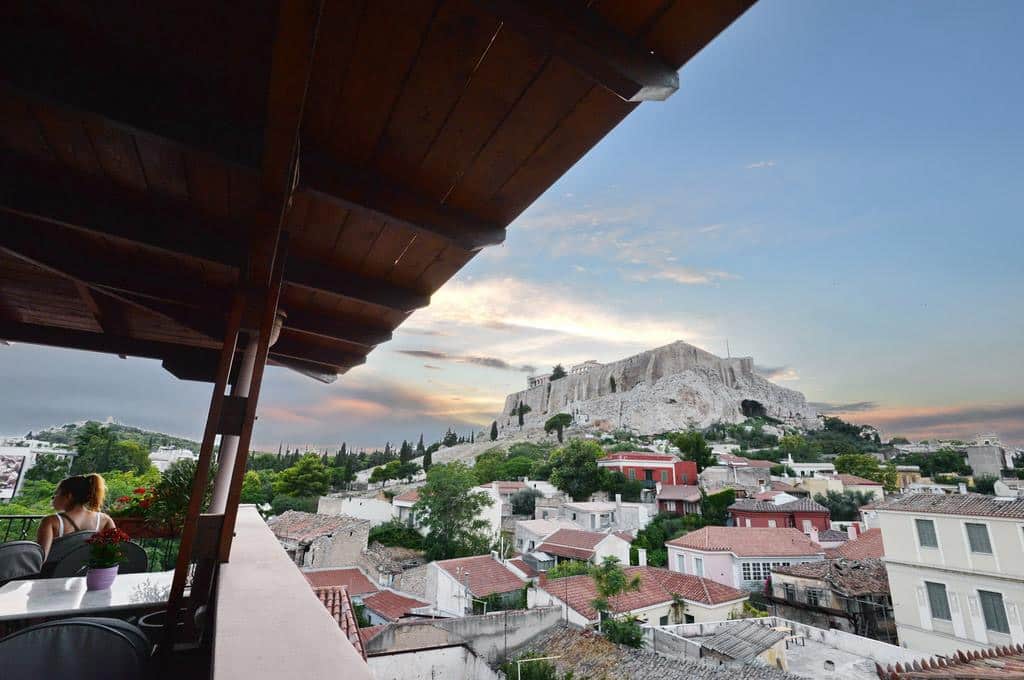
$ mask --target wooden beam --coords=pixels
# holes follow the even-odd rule
[[[477,4],[494,14],[511,29],[524,36],[539,49],[564,59],[601,86],[627,101],[665,100],[679,88],[678,72],[636,40],[621,33],[582,3],[556,2],[549,0],[476,0]]]
[[[220,350],[187,346],[173,343],[139,339],[93,332],[0,320],[0,338],[10,341],[129,356],[154,359],[163,359],[167,357],[174,357],[182,361],[192,361],[201,362],[210,355],[215,359]]]
[[[367,211],[379,218],[411,229],[439,236],[468,251],[475,252],[487,246],[501,244],[505,238],[505,229],[495,223],[487,223],[394,185],[385,179],[367,174],[364,170],[347,167],[320,154],[311,153],[303,155],[300,173],[300,181],[303,189],[324,199],[350,209]]]
[[[243,238],[244,229],[235,223],[200,218],[172,202],[143,200],[127,192],[112,192],[85,180],[73,180],[66,176],[57,178],[25,164],[8,163],[4,168],[5,181],[0,188],[0,214],[0,226],[13,219],[31,219],[103,236],[116,238],[157,250],[194,257],[236,269],[241,265],[237,239]],[[429,305],[429,297],[411,290],[292,256],[287,265],[286,285],[344,297],[402,312],[408,312]],[[160,287],[157,282],[144,282],[147,288]]]

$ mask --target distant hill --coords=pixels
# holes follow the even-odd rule
[[[115,423],[104,424],[97,421],[86,421],[94,422],[115,432],[119,439],[139,442],[149,450],[164,446],[185,449],[198,453],[200,446],[199,442],[166,434]],[[51,427],[32,434],[32,438],[57,444],[73,445],[78,432],[87,422]]]

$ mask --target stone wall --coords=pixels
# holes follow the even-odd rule
[[[501,680],[504,676],[490,668],[486,661],[473,653],[469,648],[463,645],[456,645],[429,649],[424,649],[373,656],[368,657],[368,664],[376,680],[434,680],[438,678],[457,678],[467,680]],[[345,677],[343,672],[337,677]]]
[[[521,436],[517,415],[511,415],[519,403],[526,404],[532,410],[524,416],[524,429],[540,429],[548,418],[558,413],[573,415],[575,425],[607,429],[626,428],[642,434],[652,434],[684,428],[692,424],[705,427],[717,422],[743,422],[743,401],[755,402],[767,415],[791,424],[810,428],[817,427],[817,414],[801,393],[775,385],[753,372],[753,358],[722,358],[681,341],[509,395],[497,420],[500,437]]]

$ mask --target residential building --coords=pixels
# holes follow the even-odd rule
[[[329,568],[305,568],[301,570],[313,589],[322,588],[333,588],[344,587],[355,604],[362,604],[363,598],[376,593],[380,590],[366,574],[359,567]]]
[[[149,457],[150,461],[159,471],[164,472],[173,464],[182,460],[196,461],[198,457],[196,453],[188,449],[182,449],[171,446],[162,446],[149,453]]]
[[[1019,680],[1024,662],[1024,650],[1018,647],[988,649],[980,651],[974,650],[955,650],[930,659],[921,660],[918,664],[887,665],[877,669],[877,676],[882,680],[953,680],[959,678],[984,678],[988,680]]]
[[[430,604],[390,589],[382,589],[363,598],[364,614],[371,625],[382,625],[399,621],[405,618],[419,614],[424,614],[430,610]]]
[[[641,589],[624,593],[608,600],[613,614],[633,614],[643,623],[667,625],[673,623],[686,623],[722,620],[739,611],[748,597],[747,593],[711,580],[655,567],[625,567],[628,578],[639,577]],[[593,578],[589,574],[558,579],[541,578],[539,585],[528,592],[530,607],[556,605],[561,607],[568,623],[584,626],[598,621],[598,613],[591,604],[598,596]]]
[[[649,452],[617,452],[609,454],[598,460],[599,467],[621,473],[631,480],[639,480],[648,488],[655,488],[658,483],[663,486],[696,484],[698,477],[696,462],[683,460],[674,455]]]
[[[295,511],[288,511],[270,519],[266,522],[291,559],[300,567],[316,567],[349,566],[356,564],[366,547],[371,523],[366,520],[343,516],[325,515]]]
[[[899,638],[904,647],[942,655],[952,648],[981,649],[987,647],[1024,643],[1024,499],[1006,499],[967,493],[950,495],[910,494],[890,498],[874,508],[884,541],[885,557]]]
[[[716,454],[716,456],[720,465],[724,465],[736,467],[754,467],[769,470],[777,464],[771,460],[752,459],[731,453],[723,452]]]
[[[419,499],[419,494],[417,489],[412,489],[394,497],[391,502],[394,509],[394,515],[399,521],[408,526],[419,529],[419,525],[416,520],[416,515],[413,507]]]
[[[884,555],[884,545],[881,530],[877,528],[872,528],[857,534],[855,530],[851,539],[831,550],[826,550],[826,556],[830,558],[843,558],[852,560],[881,559]],[[855,528],[858,525],[850,525]]]
[[[754,621],[744,620],[730,626],[724,626],[712,636],[701,640],[701,657],[710,661],[716,661],[724,665],[741,665],[756,663],[782,670],[789,670],[786,661],[787,633],[775,627],[764,626]]]
[[[511,502],[511,498],[514,494],[528,487],[523,481],[492,481],[490,484],[480,485],[477,489],[488,492],[494,497],[499,505],[501,516],[506,517],[511,516],[512,512]]]
[[[517,551],[521,553],[531,552],[549,536],[561,529],[578,529],[579,527],[576,523],[568,520],[554,519],[534,519],[530,520],[520,520],[515,523],[514,546]]]
[[[850,474],[837,473],[834,477],[842,483],[844,491],[850,491],[864,493],[862,494],[873,496],[873,500],[878,501],[882,500],[885,495],[884,487],[882,483],[865,478]]]
[[[834,464],[827,462],[795,462],[790,454],[783,463],[787,466],[791,468],[798,477],[813,477],[819,475],[826,475],[830,476],[836,473]]]
[[[733,524],[738,527],[797,528],[808,535],[812,530],[823,531],[830,529],[830,514],[829,509],[810,499],[794,499],[786,494],[776,495],[772,501],[765,501],[754,499],[742,499],[729,506],[728,511]]]
[[[672,486],[663,486],[657,494],[658,513],[672,513],[680,515],[695,514],[701,514],[701,502],[702,498],[700,487],[695,485],[676,485]]]
[[[516,490],[523,488],[522,482],[498,482],[487,485],[476,486],[476,491],[486,493],[491,499],[491,503],[482,510],[479,517],[488,521],[488,533],[495,538],[500,535],[502,527],[502,517],[511,515],[510,504],[503,500]],[[429,529],[422,523],[422,517],[418,517],[414,508],[419,499],[419,489],[411,489],[393,498],[394,516],[403,523],[415,529],[425,537]],[[498,484],[516,484],[521,486],[513,487],[503,487]]]
[[[432,606],[435,613],[445,616],[461,617],[473,611],[474,602],[481,602],[492,595],[509,601],[518,596],[526,582],[502,564],[492,554],[431,562],[426,587],[426,598]]]
[[[341,515],[369,520],[373,526],[390,521],[396,517],[396,508],[392,500],[382,494],[371,498],[338,494],[319,497],[317,509],[318,514]]]
[[[732,587],[761,592],[773,567],[823,560],[825,550],[796,528],[757,528],[708,526],[667,542],[669,568],[673,571],[701,576]]]
[[[888,580],[884,563],[879,559],[851,560],[840,558],[772,568],[770,599],[773,614],[821,628],[838,630],[895,644],[897,640]]]
[[[916,465],[895,465],[897,476],[897,485],[901,492],[909,488],[912,484],[919,483],[922,478],[920,467]]]
[[[621,564],[628,565],[630,561],[630,542],[614,533],[600,533],[575,529],[561,529],[547,537],[537,547],[536,551],[554,557],[553,563],[543,565],[537,564],[536,568],[542,571],[556,565],[559,561],[570,560],[584,561],[599,564],[607,557],[616,557]]]
[[[651,511],[657,506],[640,503],[621,502],[621,496],[617,494],[616,501],[567,502],[557,507],[544,506],[538,505],[536,511],[538,518],[553,519],[560,519],[573,522],[580,528],[592,531],[632,530],[645,528],[655,513]]]
[[[979,437],[979,441],[966,447],[967,461],[972,470],[975,477],[984,476],[1000,477],[1007,467],[1006,450],[993,435]]]
[[[770,469],[762,467],[727,465],[718,465],[705,468],[699,475],[699,486],[709,493],[714,493],[730,487],[750,496],[766,489],[771,480]]]

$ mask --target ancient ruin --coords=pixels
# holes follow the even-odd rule
[[[679,341],[608,364],[589,361],[572,368],[565,377],[551,381],[548,375],[528,378],[528,389],[507,395],[501,416],[497,419],[500,438],[519,437],[531,430],[542,428],[547,419],[558,413],[570,413],[575,427],[583,426],[601,430],[629,429],[640,435],[660,433],[692,426],[707,427],[718,422],[735,423],[750,417],[771,417],[788,424],[805,428],[818,428],[817,414],[800,392],[778,386],[755,373],[752,357],[722,358],[682,341]],[[519,409],[524,411],[520,427]]]

